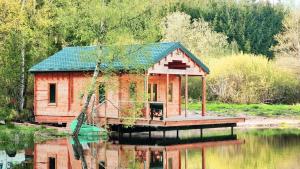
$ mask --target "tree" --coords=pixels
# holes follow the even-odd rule
[[[298,11],[293,11],[287,16],[286,16],[283,24],[284,26],[284,31],[276,35],[276,39],[279,43],[275,46],[273,48],[277,56],[290,57],[295,57],[300,59],[300,12]]]
[[[101,63],[105,62],[106,63],[113,62],[116,58],[121,62],[126,60],[124,44],[130,44],[139,42],[139,43],[143,42],[156,41],[159,36],[158,28],[156,26],[158,22],[159,14],[155,14],[155,8],[160,6],[156,4],[151,1],[145,3],[141,3],[137,0],[133,1],[114,1],[98,3],[100,8],[103,13],[101,23],[102,34],[98,37],[99,49],[96,54],[98,59],[95,68],[90,86],[87,92],[85,103],[77,119],[78,122],[74,131],[73,132],[73,136],[77,136],[79,134],[80,128],[85,120],[86,116],[86,112],[92,96],[95,90],[98,75],[101,71],[102,76],[109,75],[109,76],[116,72],[110,67],[113,64],[105,64],[110,66],[109,67],[101,68]],[[105,43],[109,45],[110,53],[108,54],[103,54],[102,47]],[[125,14],[122,10],[126,10]]]
[[[166,16],[162,22],[163,41],[178,41],[182,43],[194,53],[201,57],[206,56],[214,57],[223,56],[227,54],[231,53],[233,48],[229,45],[227,41],[227,37],[221,33],[216,33],[218,32],[213,31],[209,23],[204,21],[203,19],[197,19],[191,20],[190,16],[182,12],[175,12],[167,16]]]
[[[37,0],[19,1],[15,0],[11,1],[0,0],[0,18],[1,22],[0,31],[0,41],[1,45],[0,49],[1,61],[0,59],[1,69],[1,75],[4,75],[3,79],[0,79],[3,85],[4,90],[0,93],[1,97],[5,100],[6,104],[12,104],[22,112],[26,104],[26,96],[28,80],[28,69],[36,59],[42,58],[48,55],[51,51],[51,32],[48,31],[52,24],[51,20],[53,12],[51,12],[53,5],[47,1],[35,1]]]
[[[200,0],[196,1],[188,0],[187,1],[179,2],[178,9],[177,9],[190,15],[192,19],[202,18],[206,21],[212,24],[213,30],[217,32],[224,33],[228,38],[228,42],[236,41],[238,45],[239,50],[248,53],[261,54],[266,56],[270,59],[273,58],[273,53],[271,47],[277,43],[275,35],[282,31],[282,22],[286,13],[286,11],[283,6],[279,3],[275,5],[268,3],[252,1],[237,1],[215,0]]]

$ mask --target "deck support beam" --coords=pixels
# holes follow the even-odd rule
[[[203,138],[203,128],[200,128],[200,137]]]
[[[206,108],[206,79],[205,75],[203,76],[202,77],[202,116],[205,116]]]

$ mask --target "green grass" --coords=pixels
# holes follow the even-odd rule
[[[230,115],[245,114],[249,115],[268,116],[295,116],[300,117],[300,104],[290,105],[276,104],[272,105],[266,104],[234,104],[224,103],[212,102],[208,102],[207,105],[207,111],[211,111],[212,112],[226,114]],[[197,103],[191,103],[187,106],[189,110],[200,110],[201,108],[201,104]]]

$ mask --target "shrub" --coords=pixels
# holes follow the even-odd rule
[[[211,73],[208,77],[209,95],[215,100],[224,102],[245,103],[273,102],[280,103],[294,103],[300,100],[299,90],[300,84],[296,76],[290,72],[276,67],[273,61],[269,61],[264,57],[260,56],[239,54],[239,55],[224,57],[217,60],[211,60],[209,66],[210,64]]]
[[[10,121],[15,117],[17,113],[15,109],[10,108],[6,107],[0,107],[0,121]]]

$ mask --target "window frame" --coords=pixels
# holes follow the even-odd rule
[[[137,82],[131,82],[129,83],[128,92],[129,96],[129,100],[137,100]],[[131,88],[133,84],[135,86],[134,90],[135,88],[134,94],[133,95],[132,95],[131,91],[132,93]],[[135,97],[132,96],[134,95]]]
[[[57,94],[57,83],[49,83],[48,86],[48,105],[52,105],[53,106],[57,105],[57,97],[58,99]],[[54,95],[55,95],[54,100],[54,102],[51,102],[51,85],[54,85],[55,86],[55,90]]]
[[[107,97],[106,84],[107,83],[101,82],[100,82],[98,86],[98,103],[100,103],[100,104],[104,102],[105,101]],[[99,102],[101,101],[100,98],[101,94],[100,93],[100,86],[102,86],[103,84],[104,88],[103,86],[104,92],[104,96],[103,94],[104,98],[103,102]]]

